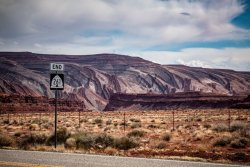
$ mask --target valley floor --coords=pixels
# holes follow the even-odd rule
[[[213,109],[195,110],[188,109],[184,110],[141,111],[90,112],[58,112],[58,146],[56,151],[98,154],[127,156],[136,157],[150,157],[168,159],[178,159],[230,163],[239,163],[250,164],[250,110],[236,109]],[[13,148],[44,151],[55,151],[54,145],[54,111],[46,113],[1,114],[0,119],[0,146],[4,148]]]

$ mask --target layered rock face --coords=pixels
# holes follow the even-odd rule
[[[250,72],[239,72],[231,70],[213,69],[197,68],[178,65],[161,65],[150,62],[137,57],[133,57],[121,55],[109,54],[87,55],[54,55],[36,54],[28,52],[0,52],[0,93],[11,94],[16,93],[22,95],[41,96],[45,96],[52,99],[55,93],[49,89],[50,62],[59,62],[65,64],[65,89],[60,92],[60,97],[66,100],[77,100],[83,102],[88,110],[104,110],[109,100],[111,94],[116,93],[133,94],[171,94],[179,92],[185,92],[196,91],[200,92],[221,94],[228,95],[250,94]]]
[[[241,95],[233,96],[221,95],[211,93],[193,92],[178,92],[178,93],[166,95],[161,94],[124,94],[120,93],[112,94],[108,103],[104,110],[107,111],[117,111],[121,110],[126,111],[155,110],[178,109],[187,109],[185,108],[194,109],[201,109],[228,108],[232,108],[249,109],[250,105],[249,96]]]

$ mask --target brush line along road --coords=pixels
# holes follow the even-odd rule
[[[61,166],[78,167],[76,166],[83,167],[231,167],[236,167],[241,165],[216,164],[214,163],[195,162],[185,161],[168,160],[140,158],[124,157],[111,156],[93,155],[81,154],[69,153],[47,152],[30,151],[12,150],[0,150],[0,166],[4,166],[31,167],[37,166],[44,167],[42,166],[49,167]]]

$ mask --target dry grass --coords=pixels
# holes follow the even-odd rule
[[[144,112],[140,111],[126,112],[125,122],[125,131],[124,132],[123,112],[87,112],[81,113],[80,122],[80,128],[79,126],[78,113],[59,113],[58,118],[58,149],[62,151],[69,151],[99,153],[111,155],[123,155],[153,157],[177,157],[194,160],[201,159],[207,159],[210,161],[237,161],[250,162],[250,121],[249,110],[231,110],[231,125],[229,130],[228,123],[228,110],[190,110],[175,110],[175,123],[173,132],[172,110],[162,111],[150,111]],[[1,115],[0,120],[0,143],[1,147],[17,147],[25,149],[45,151],[52,151],[54,142],[54,120],[53,113],[49,114],[42,114],[41,119],[39,115],[31,114],[23,114],[18,116],[12,115],[8,121],[7,115]],[[239,112],[241,113],[239,121]],[[245,154],[238,154],[240,152]]]

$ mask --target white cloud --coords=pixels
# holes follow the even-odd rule
[[[52,0],[42,0],[38,1],[30,0],[0,0],[0,17],[1,21],[0,28],[0,50],[5,51],[29,51],[43,53],[76,54],[91,54],[107,52],[110,53],[116,52],[126,54],[138,55],[150,60],[163,64],[183,63],[188,65],[197,66],[223,68],[230,68],[242,70],[250,70],[249,63],[249,48],[243,49],[232,48],[218,49],[194,48],[184,49],[179,52],[162,52],[152,51],[146,52],[141,50],[159,45],[167,47],[189,42],[231,40],[250,39],[250,31],[237,27],[231,23],[232,19],[240,14],[245,10],[241,0],[169,0],[165,1],[161,0],[76,0]]]
[[[7,38],[11,38],[26,37],[26,40],[35,39],[45,43],[48,40],[60,38],[61,42],[71,41],[75,36],[87,31],[106,31],[119,30],[125,34],[114,38],[113,45],[119,45],[132,46],[135,44],[140,47],[161,44],[167,44],[190,41],[210,41],[222,39],[236,39],[249,38],[249,31],[235,27],[230,21],[236,16],[243,12],[244,6],[237,0],[214,0],[206,1],[172,0],[168,1],[152,0],[123,0],[119,1],[101,0],[74,0],[76,1],[67,0],[63,1],[59,0],[44,0],[40,1],[26,0],[4,0],[0,2],[1,17],[0,36]],[[98,36],[98,34],[93,33],[92,36]],[[184,15],[180,13],[189,13]],[[113,34],[107,34],[109,37]]]
[[[187,48],[189,49],[184,49],[178,52],[166,51],[149,51],[143,52],[139,54],[138,55],[143,58],[160,64],[181,64],[191,66],[201,67],[208,68],[214,68],[233,69],[237,70],[250,71],[250,48],[226,48],[222,49],[204,48]]]

